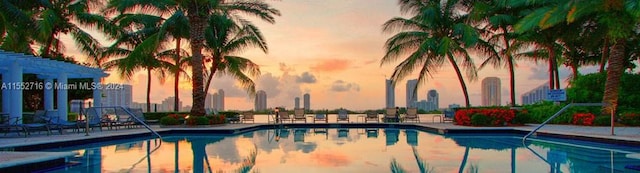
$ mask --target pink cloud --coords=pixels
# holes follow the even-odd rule
[[[347,156],[340,153],[316,153],[312,154],[311,159],[316,161],[317,164],[321,166],[332,167],[337,167],[346,166],[350,164],[351,164],[351,160],[352,159]]]
[[[317,64],[310,67],[312,71],[319,72],[334,72],[343,71],[348,69],[351,63],[350,61],[341,59],[324,59],[326,60],[322,60]]]

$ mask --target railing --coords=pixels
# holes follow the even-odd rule
[[[131,119],[136,121],[138,122],[147,129],[153,134],[157,136],[160,140],[163,137],[149,126],[142,120],[129,110],[129,109],[122,106],[105,106],[103,107],[95,107],[87,108],[86,113],[89,113],[91,109],[92,110],[94,111],[95,115],[95,116],[99,116],[97,118],[101,119],[101,112],[104,111],[109,112],[101,109],[113,109],[114,113],[117,117],[117,112],[119,112],[115,110],[119,109],[123,111],[124,113],[128,114]],[[85,120],[86,124],[85,126],[86,135],[88,136],[89,121],[90,121],[89,117],[90,116],[86,115],[87,118]]]
[[[539,125],[533,130],[523,137],[522,141],[525,142],[527,138],[533,134],[549,122],[558,116],[569,108],[575,106],[601,106],[605,104],[601,103],[570,103],[557,112],[552,116],[545,121]],[[612,130],[613,128],[613,122],[612,124]],[[612,118],[613,120],[613,117]]]

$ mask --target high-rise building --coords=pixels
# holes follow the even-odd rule
[[[386,94],[386,98],[385,96],[386,103],[385,101],[386,108],[391,108],[396,107],[395,104],[395,88],[392,80],[386,79],[385,82],[386,88],[385,92]]]
[[[307,93],[303,95],[304,109],[308,111],[309,109],[310,111],[310,95]]]
[[[261,90],[260,90],[256,92],[255,103],[255,111],[262,111],[267,109],[267,96],[265,91]]]
[[[295,97],[294,100],[294,107],[295,109],[299,109],[300,107],[300,98],[299,97]]]
[[[439,109],[439,95],[437,91],[435,90],[429,90],[427,94],[427,102],[429,103],[428,106],[428,111],[437,110]]]
[[[497,106],[501,105],[501,86],[500,79],[496,77],[487,77],[482,80],[482,89],[481,93],[482,97],[482,105],[485,106]]]
[[[417,87],[418,81],[417,79],[412,79],[414,80],[408,80],[406,86],[406,107],[409,108],[409,107],[413,108],[417,106],[417,99],[418,101],[416,87]]]
[[[102,106],[116,106],[131,107],[132,105],[132,86],[127,84],[115,84],[109,83],[111,84],[104,84],[102,87],[102,96],[103,94],[102,103],[101,107]],[[101,105],[97,105],[95,106],[99,106]]]
[[[549,86],[548,82],[547,82],[523,94],[522,95],[522,105],[534,104],[542,101],[546,100],[547,94],[549,91]]]
[[[209,94],[206,95],[205,102],[205,109],[213,109],[215,106],[215,99],[214,94],[207,93]]]
[[[157,111],[160,112],[172,112],[174,111],[175,101],[175,97],[173,96],[169,97],[168,97],[163,100],[159,106],[158,104]],[[182,100],[178,102],[178,106],[181,110],[183,108],[182,104]],[[151,109],[154,110],[155,105],[152,105]]]
[[[215,109],[219,111],[224,111],[225,109],[225,102],[224,104],[225,99],[225,95],[223,90],[221,89],[219,89],[217,94],[218,96],[216,98],[216,104]]]

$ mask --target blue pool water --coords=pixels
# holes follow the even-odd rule
[[[50,172],[267,172],[306,172],[424,172],[540,172],[635,172],[625,168],[628,165],[640,165],[640,148],[570,140],[534,138],[524,146],[520,136],[496,134],[472,134],[440,135],[409,129],[355,129],[317,128],[315,129],[274,129],[254,131],[232,136],[210,135],[180,135],[164,136],[161,146],[158,139],[135,139],[58,149],[53,151],[74,151],[79,154],[71,160],[78,165],[56,170]]]

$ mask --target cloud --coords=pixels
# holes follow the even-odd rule
[[[260,90],[264,90],[267,94],[268,99],[269,98],[273,98],[277,96],[278,96],[281,91],[278,87],[280,83],[279,78],[270,73],[264,73],[257,79],[256,84],[256,91]]]
[[[350,66],[351,62],[347,60],[339,59],[323,59],[317,64],[310,67],[312,71],[321,72],[335,72],[347,70]]]
[[[217,93],[221,88],[224,92],[225,97],[238,97],[243,98],[248,97],[248,94],[245,89],[244,89],[237,85],[237,80],[234,78],[230,76],[226,75],[221,75],[223,76],[214,76],[214,77],[211,82],[209,91],[207,92],[210,94]],[[205,81],[205,87],[206,85],[206,79]]]
[[[299,83],[316,83],[316,77],[312,74],[308,72],[305,72],[300,75],[302,76],[297,76],[296,78],[296,82]]]
[[[352,161],[352,159],[346,155],[334,152],[329,152],[331,153],[314,153],[311,155],[311,159],[316,161],[315,162],[315,163],[321,166],[326,167],[341,167],[350,165]]]
[[[345,92],[353,90],[354,91],[360,91],[360,88],[358,84],[354,83],[348,83],[344,81],[340,80],[337,80],[333,82],[333,83],[330,90],[336,92]]]

